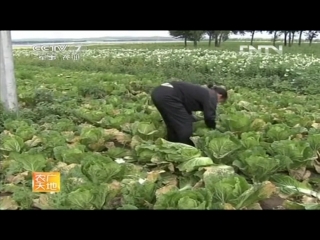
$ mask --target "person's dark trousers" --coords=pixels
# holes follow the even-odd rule
[[[194,119],[187,111],[179,98],[175,96],[175,92],[174,88],[169,87],[165,86],[160,86],[155,88],[151,94],[152,101],[160,113],[167,127],[167,140],[171,142],[177,142],[186,144],[194,146],[194,143],[189,139],[192,135],[193,131],[193,123]]]

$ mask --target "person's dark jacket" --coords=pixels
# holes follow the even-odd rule
[[[176,81],[170,83],[174,88],[178,98],[180,98],[185,108],[190,115],[192,115],[192,112],[199,111],[203,111],[204,115],[204,120],[207,126],[211,128],[215,129],[216,125],[215,119],[216,117],[216,109],[218,100],[217,95],[214,91],[202,86],[189,83],[185,82],[174,82]]]

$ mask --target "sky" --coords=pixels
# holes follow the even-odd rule
[[[157,36],[164,37],[168,37],[169,35],[168,31],[12,31],[12,39],[35,38],[83,38],[106,37],[117,37],[121,36],[148,37]]]
[[[162,37],[169,37],[169,31],[11,31],[12,39],[15,40],[27,38],[83,38],[106,37],[117,37],[121,36],[134,37],[153,37],[157,36]],[[258,33],[254,35],[257,38],[271,38],[271,36],[265,33]],[[242,37],[248,38],[250,35],[246,35]],[[238,38],[241,36],[237,36]]]

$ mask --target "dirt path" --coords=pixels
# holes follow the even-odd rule
[[[273,195],[271,198],[264,200],[260,202],[261,208],[264,210],[279,210],[284,209],[283,204],[285,200],[277,195]]]

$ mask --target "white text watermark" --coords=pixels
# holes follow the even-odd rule
[[[269,45],[258,45],[256,49],[255,47],[248,45],[240,45],[240,52],[244,52],[244,49],[248,49],[248,52],[252,53],[265,54],[269,54],[269,49],[271,49],[278,53],[279,55],[283,54],[283,47],[281,46],[279,46],[278,50],[275,46]],[[264,49],[264,52],[260,51]]]
[[[58,59],[67,60],[79,60],[82,48],[82,46],[78,45],[65,45],[59,44],[61,45],[37,45],[33,46],[33,51],[35,51],[38,58],[42,60],[54,60]]]

